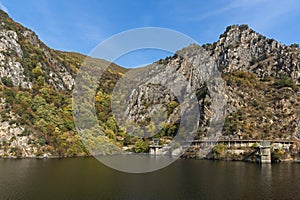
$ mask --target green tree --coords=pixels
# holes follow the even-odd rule
[[[117,127],[114,117],[109,117],[106,123],[107,127],[114,132],[117,132]]]
[[[213,158],[218,159],[223,158],[225,155],[225,148],[226,148],[224,144],[218,144],[216,145],[212,148]]]
[[[140,139],[135,143],[134,152],[137,153],[143,153],[148,152],[149,148],[149,146],[148,142],[145,141],[141,139]]]

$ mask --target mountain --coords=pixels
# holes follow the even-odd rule
[[[161,65],[170,66],[187,77],[195,91],[202,89],[203,90],[198,97],[200,107],[203,107],[202,119],[209,119],[210,110],[204,108],[209,108],[211,103],[211,94],[204,87],[205,77],[201,79],[201,74],[205,76],[209,73],[201,69],[201,63],[195,58],[198,56],[206,59],[210,67],[215,64],[221,73],[222,78],[226,83],[224,87],[227,98],[227,112],[222,133],[223,139],[236,139],[240,138],[249,139],[292,139],[299,138],[299,80],[300,52],[296,44],[289,46],[281,44],[273,39],[269,39],[259,34],[252,30],[246,25],[239,26],[235,25],[227,28],[218,41],[212,44],[206,44],[202,46],[205,51],[196,45],[192,45],[184,49],[177,52],[174,56],[153,64],[161,67]],[[135,110],[132,117],[137,121],[144,118],[135,113],[145,113],[144,106],[136,107],[132,106]],[[199,131],[199,137],[207,132],[207,126],[204,125],[202,130]],[[134,95],[140,97],[153,95],[144,95],[141,89],[139,94]],[[149,102],[151,99],[139,99],[138,102]],[[173,101],[174,97],[170,97],[166,103]],[[202,68],[208,69],[208,67],[202,64]],[[188,62],[182,57],[186,57]],[[221,87],[217,89],[221,92]],[[161,87],[160,91],[164,91]],[[166,102],[165,98],[162,102]]]
[[[129,70],[112,63],[101,78],[95,96],[95,106],[101,130],[106,135],[89,134],[89,138],[86,142],[97,148],[93,141],[97,141],[106,146],[97,153],[108,154],[114,151],[110,143],[120,148],[124,147],[141,153],[148,150],[149,140],[132,136],[131,132],[136,131],[141,135],[148,131],[154,137],[159,137],[161,143],[168,143],[176,135],[182,118],[181,110],[191,111],[195,108],[189,104],[180,105],[180,97],[167,88],[173,86],[167,83],[176,82],[180,83],[181,79],[173,74],[178,74],[191,85],[191,91],[195,94],[199,115],[199,124],[186,126],[197,133],[194,139],[201,139],[216,133],[223,139],[289,139],[298,141],[300,137],[299,129],[300,111],[299,95],[300,73],[300,53],[299,46],[295,44],[288,46],[280,43],[273,39],[269,39],[251,29],[246,25],[234,25],[228,27],[216,43],[199,46],[194,44],[176,52],[174,56],[159,60],[141,70]],[[0,11],[0,91],[1,95],[0,110],[0,157],[58,157],[83,156],[91,153],[86,149],[75,130],[72,113],[72,91],[76,74],[83,63],[86,56],[76,53],[53,50],[40,41],[34,32],[13,21],[6,13]],[[130,88],[142,80],[142,84],[117,101],[126,102],[114,116],[111,110],[111,102],[115,101],[112,94],[116,85],[122,89],[122,85]],[[163,107],[165,114],[165,122],[157,125],[151,121],[153,113],[159,113]],[[142,129],[136,129],[130,125],[123,127],[119,126],[115,117],[140,125]],[[99,63],[110,64],[105,60],[89,58]],[[125,75],[134,81],[129,82],[121,78]],[[149,69],[156,72],[153,76],[148,74]],[[219,121],[225,122],[220,126]]]
[[[34,32],[13,21],[5,12],[0,11],[0,75],[1,79],[0,90],[1,97],[0,108],[1,115],[0,120],[0,156],[7,157],[61,157],[79,155],[87,155],[88,153],[76,134],[72,114],[71,94],[76,74],[79,68],[86,56],[77,53],[57,51],[50,48],[40,41]],[[101,87],[98,94],[107,99],[107,93],[110,92],[114,82],[127,70],[112,63],[103,76]],[[102,60],[96,60],[106,64],[109,62]],[[105,113],[103,120],[107,120],[107,113]],[[101,112],[108,112],[108,107]]]
[[[228,114],[226,118],[223,131],[223,135],[230,137],[234,137],[239,134],[244,138],[257,138],[274,139],[279,138],[292,139],[299,138],[299,82],[300,52],[297,43],[290,46],[281,44],[273,39],[269,39],[249,29],[247,25],[231,26],[220,37],[219,41],[211,45],[204,46],[217,63],[219,68],[222,72],[222,76],[226,83],[226,88],[228,97]]]

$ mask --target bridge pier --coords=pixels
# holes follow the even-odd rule
[[[162,151],[161,150],[163,146],[161,145],[159,145],[159,139],[155,138],[153,140],[153,145],[150,145],[149,148],[149,154],[152,155],[158,155],[162,154]]]
[[[267,163],[271,163],[271,149],[270,142],[268,141],[263,141],[261,145],[260,147],[259,145],[259,163],[263,164]]]
[[[156,146],[153,145],[149,146],[149,154],[152,155],[159,155],[163,153],[161,151],[162,147],[163,146]]]

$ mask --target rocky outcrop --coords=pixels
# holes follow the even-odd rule
[[[124,114],[123,119],[124,122],[131,120],[141,125],[152,128],[152,136],[155,135],[165,136],[176,135],[176,131],[183,126],[186,131],[213,137],[217,137],[221,135],[222,128],[221,125],[224,120],[227,97],[225,90],[225,85],[220,73],[217,68],[216,62],[212,59],[205,49],[197,45],[192,45],[177,52],[174,56],[158,61],[143,69],[131,70],[129,75],[125,78],[132,81],[126,84],[121,82],[120,85],[127,85],[122,91],[131,91],[126,99],[124,111],[117,112]],[[188,118],[188,121],[195,124],[185,123],[184,118]],[[138,84],[138,88],[133,88]],[[158,112],[160,115],[153,114]],[[126,127],[128,131],[131,128]]]
[[[10,79],[11,79],[13,85],[18,86],[20,86],[24,88],[32,88],[32,83],[26,81],[24,73],[24,69],[20,62],[20,61],[23,57],[23,52],[21,47],[19,43],[18,44],[19,40],[17,34],[15,31],[2,29],[0,33],[0,77],[6,77]]]
[[[286,74],[296,81],[299,85],[300,77],[299,67],[300,65],[300,55],[297,47],[287,46],[280,43],[273,39],[269,39],[251,29],[246,25],[235,25],[227,27],[224,33],[220,37],[218,41],[211,45],[203,45],[209,51],[211,56],[215,59],[218,64],[219,69],[223,72],[231,72],[235,70],[246,70],[255,74],[260,78],[271,76],[278,76],[282,73]]]
[[[227,80],[226,88],[228,96],[228,119],[234,115],[241,119],[234,122],[238,128],[231,130],[231,134],[223,137],[262,138],[267,138],[274,139],[279,138],[292,139],[299,138],[299,127],[300,117],[298,111],[299,107],[298,103],[299,99],[297,91],[299,82],[300,52],[298,48],[294,46],[288,46],[281,44],[273,39],[269,39],[264,36],[253,31],[247,25],[235,26],[228,27],[224,34],[220,35],[220,40],[212,45],[205,46],[212,57],[216,60],[218,67],[222,72],[224,77],[231,76]],[[233,80],[238,82],[232,83]],[[243,123],[242,126],[239,122]]]
[[[48,157],[52,155],[49,153],[42,153],[41,148],[42,148],[39,144],[38,139],[32,134],[30,134],[30,131],[16,123],[16,114],[10,111],[9,113],[6,113],[6,117],[10,119],[9,121],[2,121],[1,119],[0,126],[0,157],[20,158],[21,157],[31,158],[40,157]],[[6,104],[5,103],[5,99],[1,98],[0,106],[0,110],[5,109]]]
[[[31,89],[37,78],[32,75],[32,69],[39,65],[48,74],[44,74],[44,78],[47,83],[51,85],[57,90],[64,90],[69,91],[73,88],[75,73],[63,63],[58,52],[53,51],[40,41],[35,33],[28,29],[21,26],[21,25],[14,22],[4,12],[0,11],[1,18],[3,19],[0,28],[0,78],[5,77],[11,80],[13,86],[19,86],[25,89]]]
[[[235,25],[227,28],[218,41],[213,44],[203,45],[203,49],[196,45],[192,45],[177,52],[175,56],[164,59],[151,65],[157,66],[157,79],[161,79],[170,82],[175,81],[166,79],[167,75],[163,73],[160,75],[159,67],[169,71],[183,75],[189,83],[197,95],[201,121],[198,132],[201,134],[196,137],[201,137],[209,135],[209,130],[213,127],[210,123],[212,122],[213,111],[216,107],[225,108],[221,106],[225,100],[226,108],[226,117],[221,138],[226,139],[255,139],[260,138],[279,139],[292,139],[299,138],[299,124],[300,120],[299,111],[299,101],[298,92],[300,57],[300,52],[298,48],[294,46],[288,46],[281,44],[273,39],[269,39],[252,30],[246,25],[239,26]],[[173,93],[157,85],[153,86],[146,82],[148,85],[144,85],[132,93],[131,100],[127,109],[127,117],[137,122],[149,118],[149,114],[152,113],[154,108],[148,105],[159,103],[167,107],[173,100],[180,104]],[[222,76],[223,80],[219,80],[219,84],[205,84],[213,74],[212,74],[214,67],[218,69]],[[175,124],[179,121],[180,113],[176,107],[173,115],[169,115],[168,123]],[[213,104],[212,97],[219,103]],[[213,95],[212,91],[219,91]],[[158,92],[161,95],[153,94]]]

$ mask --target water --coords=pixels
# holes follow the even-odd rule
[[[109,168],[101,164],[94,158],[75,158],[71,159],[50,159],[46,160],[24,159],[17,160],[5,159],[0,160],[0,199],[56,199],[70,199],[74,200],[79,199],[300,199],[300,164],[291,163],[287,163],[268,165],[260,165],[251,163],[195,160],[185,160],[181,159],[175,162],[166,168],[152,173],[144,174],[131,174],[119,172]]]

